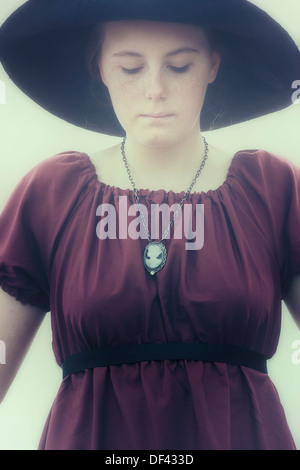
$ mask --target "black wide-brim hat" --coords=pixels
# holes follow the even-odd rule
[[[29,0],[12,14],[0,28],[0,60],[8,75],[21,90],[45,109],[68,122],[87,129],[114,136],[121,136],[125,134],[114,112],[107,89],[102,83],[95,84],[88,70],[86,55],[91,32],[96,23],[119,20],[134,19],[202,25],[217,31],[223,45],[221,66],[216,81],[209,85],[201,116],[201,130],[216,129],[245,121],[283,109],[292,104],[292,83],[300,78],[300,53],[296,45],[286,31],[266,13],[246,0]]]

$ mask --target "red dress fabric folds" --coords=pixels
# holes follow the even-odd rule
[[[276,351],[281,327],[281,304],[295,275],[300,272],[300,170],[283,158],[259,150],[243,150],[234,155],[225,182],[216,190],[190,194],[185,203],[190,205],[194,217],[198,203],[204,206],[204,243],[200,250],[186,250],[186,237],[175,238],[173,228],[170,237],[164,241],[168,254],[166,266],[153,277],[144,270],[142,255],[148,240],[119,235],[121,203],[127,202],[127,209],[135,203],[133,191],[108,185],[100,181],[88,155],[80,152],[66,152],[49,158],[34,167],[20,182],[7,202],[0,219],[0,285],[5,291],[19,300],[51,312],[54,355],[59,365],[71,355],[88,349],[140,343],[202,343],[236,345],[259,352],[271,358]],[[49,414],[39,446],[40,449],[170,449],[174,450],[291,449],[295,447],[277,392],[268,375],[245,367],[209,362],[181,360],[163,360],[96,368],[66,377],[62,383]],[[178,204],[184,194],[143,189],[139,191],[141,203],[150,211],[152,204]],[[104,204],[115,208],[117,237],[99,239],[99,206]],[[136,217],[128,216],[128,226]]]

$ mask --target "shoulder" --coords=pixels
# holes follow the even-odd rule
[[[73,174],[78,173],[84,170],[92,171],[92,165],[88,155],[86,153],[75,151],[67,151],[65,152],[59,153],[49,157],[43,160],[33,167],[29,172],[32,177],[36,177],[45,179],[49,180],[56,178],[69,176]]]
[[[72,188],[72,192],[76,194],[76,188],[79,190],[95,178],[95,174],[92,163],[86,153],[74,151],[69,151],[56,154],[43,160],[33,167],[22,179],[20,183],[21,186],[34,194],[50,194],[66,192],[68,188]]]
[[[257,166],[262,169],[266,167],[273,167],[274,169],[279,168],[298,168],[296,164],[284,156],[278,154],[272,153],[262,149],[246,149],[238,151],[235,155],[235,158],[239,159],[241,162],[245,163],[249,166]]]
[[[79,152],[70,151],[54,155],[41,161],[25,174],[14,189],[4,207],[4,213],[22,213],[28,220],[34,218],[41,220],[44,218],[51,217],[55,220],[64,218],[80,203],[92,186],[96,178],[95,172],[87,154]]]
[[[255,149],[248,150],[242,150],[236,153],[234,157],[234,170],[240,174],[244,179],[255,184],[255,186],[259,185],[265,187],[272,186],[274,190],[285,187],[288,188],[292,184],[298,184],[300,181],[300,168],[295,163],[283,156],[269,152],[265,150]],[[274,186],[275,182],[277,186]]]
[[[231,171],[230,177],[228,181],[230,189],[231,198],[235,201],[236,207],[241,207],[249,213],[254,214],[261,222],[272,219],[273,226],[282,227],[292,204],[295,205],[300,198],[300,169],[292,162],[285,157],[262,150],[242,150],[235,154]]]

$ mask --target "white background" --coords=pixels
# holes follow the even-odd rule
[[[9,195],[24,174],[40,161],[56,153],[68,150],[84,151],[91,154],[118,141],[119,140],[79,129],[49,114],[32,102],[14,86],[0,66],[0,80],[4,80],[6,91],[6,104],[0,104],[0,209],[1,211]],[[61,380],[61,372],[54,359],[51,347],[50,315],[48,315],[39,331],[29,352],[5,400],[0,406],[0,450],[36,449],[47,416]],[[220,146],[233,152],[247,148],[261,148],[285,156],[300,166],[300,145],[299,141],[300,115],[300,105],[293,105],[286,110],[228,129],[205,134],[210,143]],[[292,363],[292,342],[300,339],[300,333],[283,305],[283,318],[282,333],[277,353],[269,363],[269,373],[278,391],[297,445],[300,450],[300,366]],[[300,46],[300,30],[299,26],[300,8],[300,0],[256,0],[252,1],[273,16],[291,35]],[[21,0],[0,0],[0,24],[19,6],[25,2]]]

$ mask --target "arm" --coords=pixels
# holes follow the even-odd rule
[[[39,308],[23,304],[5,292],[0,287],[0,339],[5,346],[6,364],[0,364],[0,403],[4,398],[25,356],[44,317],[45,313]]]
[[[286,305],[295,321],[299,329],[300,329],[300,275],[296,275],[293,280],[289,291],[288,294],[284,300]]]

